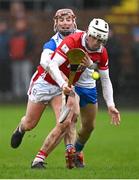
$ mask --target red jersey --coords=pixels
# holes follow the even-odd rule
[[[90,51],[86,48],[85,43],[85,37],[86,33],[82,32],[78,32],[80,33],[76,33],[69,36],[64,39],[60,45],[59,45],[54,54],[57,53],[58,53],[62,56],[67,59],[66,54],[68,51],[69,50],[75,48],[80,48],[84,50],[89,56],[90,58],[94,63],[97,62],[98,66],[99,69],[102,70],[108,69],[108,56],[106,48],[102,46],[98,51]]]
[[[108,56],[106,48],[102,46],[96,51],[89,51],[86,47],[85,43],[85,39],[86,33],[84,32],[79,32],[74,34],[73,34],[66,37],[64,39],[55,51],[53,55],[52,56],[52,60],[53,58],[57,54],[59,55],[57,59],[58,62],[59,60],[61,65],[59,67],[62,72],[68,77],[70,72],[70,67],[69,62],[67,58],[66,54],[70,49],[79,48],[83,49],[89,56],[92,61],[98,65],[98,69],[103,70],[109,69],[108,68]],[[56,83],[51,77],[48,73],[47,73],[44,79],[47,81],[52,84],[56,84]],[[41,70],[38,69],[40,73],[42,70],[42,68],[40,68]],[[62,60],[62,64],[61,62]],[[79,79],[78,77],[77,79]]]

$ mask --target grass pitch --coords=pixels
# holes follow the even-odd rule
[[[71,179],[100,179],[104,178],[111,179],[129,179],[127,178],[138,179],[139,177],[139,112],[133,111],[121,110],[121,115],[122,121],[120,127],[115,127],[109,124],[110,120],[108,115],[106,111],[99,111],[97,118],[96,128],[94,132],[88,142],[84,150],[86,166],[84,169],[76,169],[69,170],[65,168],[65,163],[64,154],[65,150],[63,142],[51,153],[47,160],[47,170],[34,170],[30,169],[31,162],[34,158],[37,152],[41,146],[43,141],[45,137],[54,125],[55,121],[54,116],[50,108],[46,110],[41,119],[41,120],[36,128],[26,134],[21,145],[18,149],[12,149],[10,146],[10,141],[11,135],[13,131],[17,125],[20,119],[25,112],[25,105],[8,105],[2,106],[1,104],[0,109],[0,178],[3,179]]]

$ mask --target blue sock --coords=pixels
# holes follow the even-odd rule
[[[81,152],[84,147],[84,144],[82,144],[78,141],[76,141],[75,146],[75,148],[77,152]]]

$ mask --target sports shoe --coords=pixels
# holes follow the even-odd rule
[[[66,150],[65,156],[66,162],[66,167],[69,169],[71,169],[75,167],[74,160],[75,152],[75,148],[73,147],[69,148]]]
[[[32,162],[31,168],[34,169],[46,169],[45,164],[48,164],[44,162],[36,162],[34,165]]]
[[[83,152],[76,152],[74,158],[75,167],[80,168],[84,168],[85,164],[84,166],[84,161]]]
[[[11,138],[11,146],[12,148],[16,148],[21,144],[23,136],[24,136],[25,132],[21,132],[19,131],[19,127],[18,127],[13,134]]]

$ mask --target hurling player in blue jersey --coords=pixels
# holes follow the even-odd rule
[[[69,153],[71,153],[73,146],[73,138],[75,141],[75,124],[74,122],[71,126],[71,132],[69,129],[69,133],[65,134],[66,133],[61,130],[65,131],[65,129],[66,123],[60,124],[58,121],[60,115],[61,105],[62,103],[61,88],[53,83],[53,81],[47,72],[47,68],[49,63],[51,59],[51,56],[57,47],[62,41],[64,37],[72,33],[78,32],[77,31],[76,18],[72,10],[70,9],[61,9],[56,12],[56,13],[54,17],[54,30],[56,33],[50,40],[44,44],[43,51],[41,55],[40,64],[37,69],[31,80],[30,85],[28,92],[28,102],[25,116],[22,117],[20,122],[16,129],[12,135],[11,140],[11,146],[14,148],[18,148],[21,143],[26,131],[30,131],[31,130],[36,126],[40,119],[43,112],[48,104],[51,105],[56,117],[56,122],[58,125],[59,133],[63,132],[62,133],[62,138],[64,133],[64,140],[66,147],[66,159]],[[44,153],[42,149],[41,149],[36,156],[33,162],[32,167],[33,168],[40,168],[44,167],[44,161],[45,157],[49,154]],[[50,145],[50,143],[56,144],[52,146],[52,149],[56,146],[60,138],[58,140],[58,135],[56,134],[57,138],[57,142],[53,142],[54,137],[50,142],[49,145]],[[49,153],[52,152],[50,148]],[[69,167],[68,163],[66,167]],[[64,78],[66,78],[63,73]],[[44,150],[45,148],[45,143],[44,145]]]

